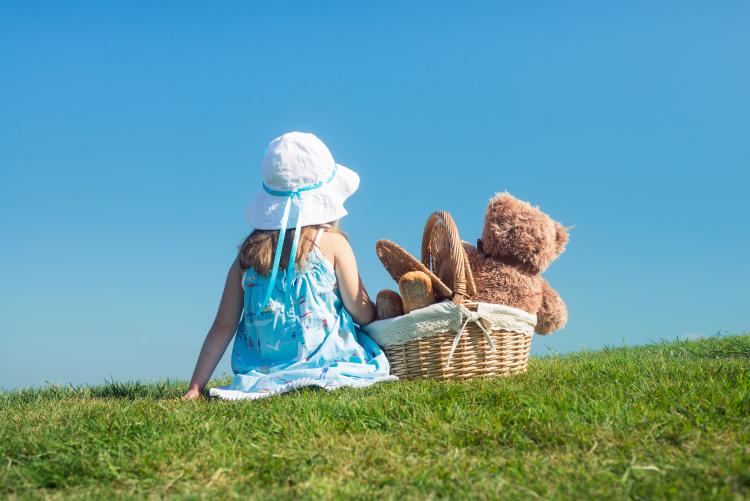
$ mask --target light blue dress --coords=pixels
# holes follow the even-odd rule
[[[295,271],[288,276],[287,270],[280,270],[268,305],[259,312],[269,286],[269,278],[249,269],[243,274],[244,312],[237,329],[231,360],[234,377],[230,386],[210,389],[210,395],[225,399],[254,399],[282,393],[305,386],[314,386],[331,389],[347,386],[360,387],[398,378],[389,375],[390,367],[385,355],[372,339],[360,330],[344,307],[338,290],[334,268],[315,245],[309,255],[304,269]]]

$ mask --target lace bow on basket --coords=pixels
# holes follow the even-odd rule
[[[472,311],[462,304],[458,305],[459,316],[457,322],[458,329],[447,358],[444,368],[449,368],[452,357],[465,331],[468,324],[472,322],[478,326],[482,331],[489,346],[489,351],[494,352],[496,348],[489,331],[484,324],[484,320],[480,313]]]

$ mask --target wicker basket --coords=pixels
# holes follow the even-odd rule
[[[490,330],[489,334],[496,348],[492,352],[484,333],[477,324],[470,323],[465,328],[456,348],[447,364],[452,345],[456,336],[455,332],[436,333],[434,336],[421,338],[398,345],[384,346],[383,349],[390,363],[392,373],[402,379],[425,377],[441,379],[460,379],[481,376],[506,375],[526,372],[532,336],[521,333],[504,331]],[[468,303],[467,308],[476,310],[476,305]]]
[[[403,379],[426,377],[440,379],[460,379],[481,376],[506,375],[526,372],[531,342],[531,336],[526,333],[492,329],[488,322],[472,320],[467,316],[460,331],[436,332],[432,335],[397,344],[382,346],[391,365],[391,373]],[[422,263],[433,271],[452,291],[452,300],[455,304],[464,306],[467,313],[477,311],[477,303],[470,302],[469,298],[475,294],[474,279],[453,218],[446,211],[438,211],[431,215],[425,226],[422,245]]]

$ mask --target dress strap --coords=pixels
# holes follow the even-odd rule
[[[316,247],[319,247],[322,236],[325,231],[325,228],[320,228],[317,233],[314,243]]]

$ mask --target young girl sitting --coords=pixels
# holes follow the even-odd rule
[[[232,338],[236,334],[231,360],[234,377],[230,386],[210,389],[210,395],[226,399],[261,398],[305,386],[317,386],[332,390],[342,386],[365,386],[381,381],[397,379],[389,374],[389,364],[380,348],[356,327],[373,321],[375,309],[360,279],[354,254],[346,238],[338,229],[338,220],[347,213],[342,204],[359,186],[359,176],[353,171],[336,163],[326,146],[312,134],[291,132],[270,142],[262,163],[263,188],[250,205],[246,219],[255,230],[247,237],[229,271],[216,319],[205,338],[185,399],[199,397]]]

